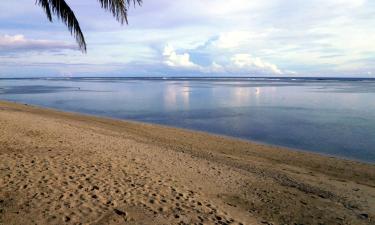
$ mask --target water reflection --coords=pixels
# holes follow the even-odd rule
[[[190,94],[191,90],[190,89],[189,82],[184,82],[180,83],[177,83],[167,84],[163,95],[165,108],[167,110],[188,110],[190,105]]]
[[[164,93],[164,100],[165,108],[168,110],[175,109],[177,106],[177,88],[173,85],[167,85],[166,89]]]
[[[257,98],[259,98],[261,91],[260,92],[261,89],[257,87],[256,89],[256,93],[255,91]]]
[[[21,80],[12,80],[0,79],[0,99],[22,102],[66,110],[125,119],[131,119],[211,132],[268,143],[368,161],[375,162],[375,81],[338,81],[327,80],[323,81],[295,80],[218,80],[180,79],[163,81],[159,80],[110,78],[112,79],[98,78],[94,79],[61,79],[43,80],[39,79]]]
[[[235,87],[233,91],[234,92],[233,97],[233,103],[237,106],[243,106],[249,104],[249,102],[254,94],[254,90],[253,88],[243,87]]]
[[[232,105],[237,106],[256,106],[260,104],[260,99],[262,98],[261,94],[264,90],[268,90],[268,92],[272,91],[274,89],[272,88],[266,88],[256,87],[236,86],[238,87],[234,86],[230,89],[232,89]]]

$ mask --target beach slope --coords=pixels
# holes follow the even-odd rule
[[[0,224],[357,224],[375,224],[375,166],[368,164],[260,144],[174,128],[62,112],[30,106],[0,101]]]

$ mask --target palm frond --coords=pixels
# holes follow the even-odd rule
[[[128,19],[127,16],[128,10],[132,2],[133,2],[134,6],[138,4],[139,5],[143,4],[142,3],[142,0],[98,0],[100,3],[102,8],[106,9],[106,10],[111,12],[112,14],[116,19],[118,21],[122,24],[125,22],[128,23]]]
[[[42,7],[45,11],[49,20],[52,21],[52,13],[57,16],[58,19],[65,23],[71,33],[75,38],[78,44],[80,49],[84,52],[86,52],[86,48],[87,50],[85,39],[80,27],[79,23],[74,13],[64,0],[36,0],[36,3]]]
[[[86,52],[87,48],[84,36],[82,32],[78,21],[74,13],[68,5],[64,0],[36,0],[36,4],[37,4],[43,8],[50,22],[53,20],[52,15],[58,16],[56,17],[64,22],[73,36],[75,37],[80,49],[84,52]],[[98,0],[101,5],[101,7],[110,12],[121,24],[128,23],[127,13],[130,6],[133,3],[134,6],[142,4],[142,0]]]
[[[44,9],[47,16],[48,20],[52,22],[52,15],[49,4],[48,0],[38,0],[40,1],[36,2],[38,4]]]

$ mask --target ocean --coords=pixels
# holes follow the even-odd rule
[[[113,77],[101,78],[96,77],[76,78],[67,78],[8,78],[0,78],[0,99],[69,111],[115,118],[159,124],[207,132],[296,149],[367,162],[375,163],[375,79],[347,78],[302,78],[226,77],[217,78],[209,77],[172,77],[120,78]]]

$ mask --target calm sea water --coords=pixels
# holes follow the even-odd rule
[[[279,79],[263,78],[214,78],[208,79],[172,78],[65,78],[63,79],[0,79],[0,99],[32,104],[70,111],[167,125],[209,132],[277,145],[375,163],[375,79],[302,79],[283,78]]]

